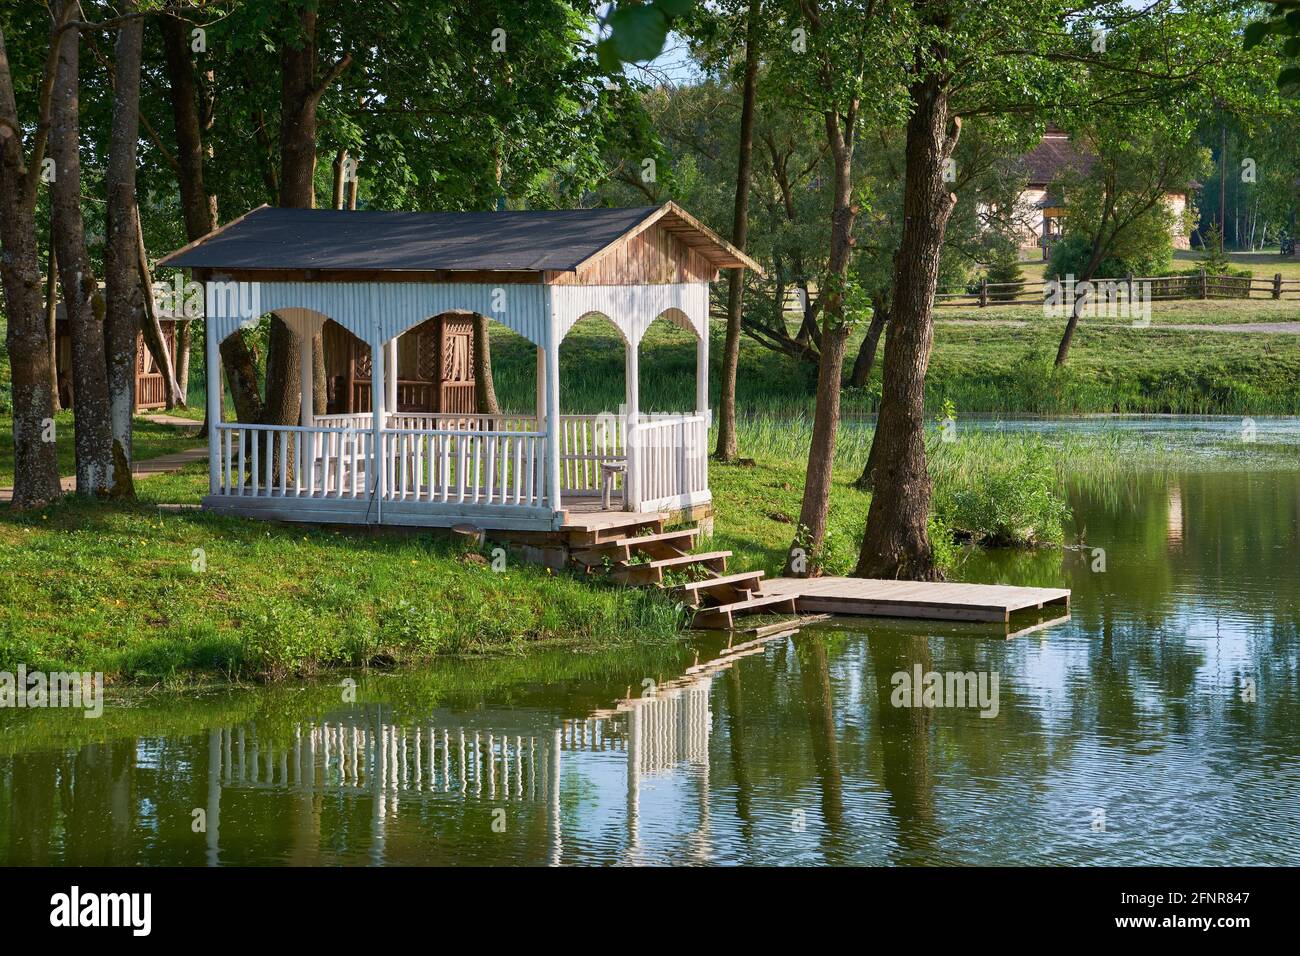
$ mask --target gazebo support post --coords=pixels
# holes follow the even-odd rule
[[[639,345],[636,339],[629,336],[625,349],[625,426],[627,469],[624,478],[624,511],[639,511],[641,494],[639,386]]]
[[[545,382],[547,495],[550,506],[557,520],[562,509],[561,494],[561,461],[559,371],[559,337],[554,307],[553,288],[548,287],[545,359]]]
[[[709,408],[709,345],[707,316],[697,342],[696,401],[696,414],[707,415]]]
[[[537,425],[539,429],[544,426],[546,403],[546,387],[545,383],[546,361],[546,352],[544,348],[539,346],[536,351],[536,368],[535,387],[536,391],[535,406],[535,415],[537,419]]]
[[[382,522],[382,501],[386,482],[385,469],[385,457],[382,446],[382,430],[384,426],[385,377],[387,363],[385,359],[387,351],[380,332],[376,329],[371,342],[372,368],[371,372],[372,436],[372,464],[371,473],[372,483],[371,494],[376,498],[378,520]]]
[[[215,496],[219,491],[218,471],[221,466],[219,425],[222,421],[222,366],[216,328],[212,320],[205,320],[205,358],[208,430],[210,494]],[[208,286],[205,282],[205,293]]]

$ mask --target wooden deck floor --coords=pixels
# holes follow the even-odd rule
[[[762,593],[795,596],[797,610],[802,613],[823,613],[961,621],[1007,621],[1014,611],[1055,606],[1068,610],[1071,591],[1059,589],[961,583],[933,583],[837,577],[817,578],[779,578],[763,582]]]

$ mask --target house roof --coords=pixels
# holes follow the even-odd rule
[[[1079,150],[1071,143],[1067,134],[1055,128],[1049,128],[1037,146],[1018,160],[1028,178],[1028,186],[1047,187],[1063,172],[1070,169],[1085,174],[1096,159],[1092,156]]]
[[[160,260],[159,266],[241,270],[270,269],[279,270],[417,272],[507,271],[512,272],[571,271],[656,223],[718,268],[750,268],[762,272],[757,264],[672,202],[657,207],[481,212],[403,212],[290,209],[263,206]]]

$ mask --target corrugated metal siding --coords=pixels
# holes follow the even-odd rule
[[[289,309],[309,310],[332,319],[366,342],[374,340],[377,328],[383,342],[395,337],[435,315],[458,309],[482,314],[509,327],[536,345],[543,346],[546,340],[546,287],[541,285],[456,283],[348,283],[286,282],[230,283],[208,282],[207,287],[207,315],[221,341],[243,324],[256,322],[264,314]]]

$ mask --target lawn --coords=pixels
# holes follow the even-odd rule
[[[927,384],[927,405],[933,415],[950,399],[961,415],[1036,415],[1124,412],[1260,415],[1300,413],[1300,339],[1289,334],[1189,332],[1159,328],[1174,319],[1162,312],[1149,327],[1085,322],[1080,325],[1065,369],[1053,371],[1061,323],[1044,321],[1038,309],[1036,321],[1025,327],[994,322],[938,324]],[[561,347],[562,410],[574,413],[616,411],[623,400],[624,348],[614,329],[602,320],[588,319],[576,325]],[[736,403],[741,416],[778,419],[812,414],[816,372],[814,365],[766,349],[747,339],[743,342]],[[641,405],[646,411],[681,410],[694,404],[695,343],[692,337],[662,320],[651,326],[641,347]],[[505,331],[493,339],[494,371],[501,403],[512,410],[533,410],[535,349],[521,337]],[[842,412],[847,419],[870,417],[879,406],[880,361],[867,388],[845,390]],[[1285,311],[1237,313],[1239,320],[1300,320],[1300,303],[1283,303]],[[717,406],[723,331],[715,322],[711,345],[713,404]],[[1226,316],[1241,304],[1266,310],[1275,303],[1214,302],[1198,320]],[[846,375],[866,329],[858,322],[846,353]],[[994,318],[1014,318],[1014,309],[984,310]],[[1186,310],[1177,313],[1179,323],[1195,317]]]
[[[133,449],[136,460],[143,460],[177,452],[203,443],[175,427],[150,421],[137,415],[133,428]],[[74,424],[71,411],[58,412],[55,418],[55,432],[60,475],[65,476],[72,475],[75,470]],[[14,478],[12,414],[0,413],[0,487],[11,486]]]

